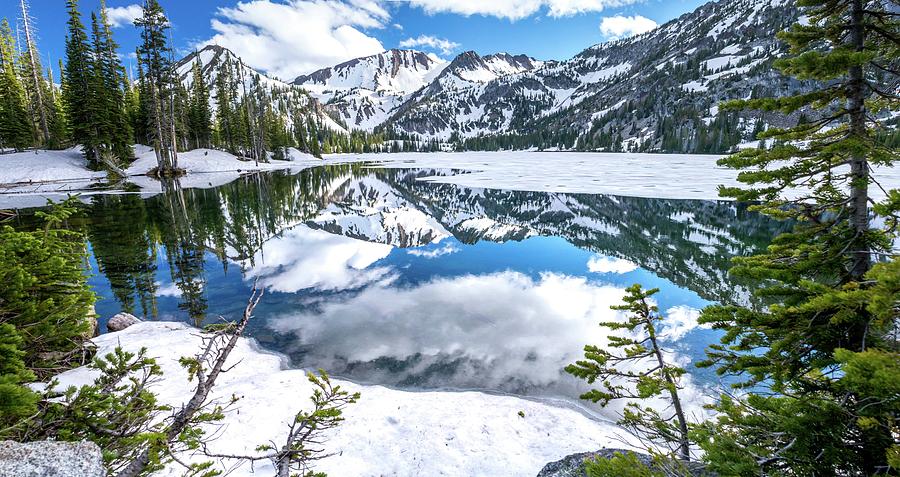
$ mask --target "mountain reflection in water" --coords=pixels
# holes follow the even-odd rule
[[[93,195],[83,215],[71,223],[88,234],[100,317],[108,318],[120,310],[158,320],[188,320],[197,325],[239,315],[254,280],[268,291],[248,332],[264,346],[288,354],[296,366],[316,367],[359,381],[411,388],[475,388],[531,395],[577,396],[583,385],[563,374],[561,368],[579,357],[584,343],[605,344],[605,332],[596,323],[616,318],[609,306],[621,297],[623,288],[633,283],[660,288],[659,306],[668,316],[665,334],[674,355],[683,362],[696,361],[717,333],[696,327],[697,311],[710,302],[750,302],[750,285],[727,276],[731,256],[756,252],[787,225],[768,220],[733,202],[634,198],[610,196],[478,189],[421,181],[416,178],[454,171],[375,169],[354,165],[316,167],[294,174],[284,172],[250,175],[216,189],[182,189],[172,182],[165,193],[144,199],[138,195]],[[706,384],[715,378],[708,372],[689,367],[695,381]],[[21,227],[34,226],[27,214],[18,220]]]

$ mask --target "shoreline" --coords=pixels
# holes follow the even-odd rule
[[[536,475],[545,464],[579,452],[594,451],[603,447],[623,447],[624,431],[612,424],[593,419],[574,409],[530,399],[472,391],[404,391],[333,378],[333,382],[350,391],[362,393],[359,402],[346,409],[346,421],[328,436],[327,448],[336,455],[320,461],[316,468],[332,476],[425,475],[488,475],[507,476]],[[210,398],[224,401],[234,394],[242,397],[221,423],[206,428],[216,436],[211,445],[218,452],[251,453],[257,445],[282,438],[285,423],[298,409],[307,404],[311,389],[302,369],[285,368],[284,356],[261,348],[252,338],[241,338],[228,362],[240,363],[232,372],[222,375]],[[143,322],[116,333],[107,333],[94,339],[99,354],[106,354],[118,345],[131,352],[147,346],[150,356],[155,357],[165,373],[155,388],[161,403],[177,406],[190,395],[191,386],[177,360],[196,351],[200,341],[198,330],[183,323],[161,322]],[[84,366],[59,374],[60,387],[88,382],[94,374]],[[231,476],[270,476],[273,470],[268,462],[258,462],[253,473],[248,465],[240,465]],[[177,468],[171,467],[155,475],[178,475]],[[181,455],[188,461],[204,460],[188,455]],[[217,462],[217,468],[226,468],[229,462]]]

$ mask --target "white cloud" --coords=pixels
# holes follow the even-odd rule
[[[619,258],[597,255],[590,258],[587,265],[590,272],[597,273],[611,273],[624,274],[636,270],[639,266],[630,261]]]
[[[610,17],[604,17],[601,22],[599,27],[602,34],[611,39],[617,39],[631,36],[647,32],[659,26],[655,21],[639,15],[632,16],[631,17],[618,15]]]
[[[402,48],[426,47],[440,51],[444,55],[450,54],[454,50],[458,48],[461,44],[444,39],[438,38],[432,36],[423,34],[416,38],[408,38],[400,42],[399,45]]]
[[[116,7],[111,7],[107,8],[107,15],[111,26],[114,27],[130,26],[133,24],[134,20],[142,16],[142,7],[136,3],[131,5]]]
[[[235,7],[220,7],[210,25],[217,34],[201,44],[216,44],[230,49],[251,66],[289,80],[298,75],[355,58],[379,53],[385,49],[379,40],[367,34],[364,30],[383,28],[391,15],[377,2],[370,0],[290,0],[284,3],[272,0],[254,0],[238,3]]]
[[[598,12],[611,7],[616,7],[634,3],[640,0],[489,0],[409,0],[409,4],[421,8],[429,13],[453,13],[465,15],[478,15],[491,16],[513,20],[519,20],[532,15],[545,8],[550,17],[562,17],[589,12]]]

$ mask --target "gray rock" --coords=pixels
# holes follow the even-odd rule
[[[115,315],[107,321],[107,328],[109,332],[114,332],[121,331],[133,325],[141,322],[140,319],[128,313],[123,312]]]
[[[583,468],[584,461],[598,457],[609,459],[617,453],[625,453],[632,452],[637,456],[639,461],[648,467],[653,467],[652,458],[646,454],[619,449],[602,449],[595,452],[587,452],[574,454],[567,456],[560,460],[546,464],[536,477],[588,477]],[[697,477],[716,477],[716,474],[706,471],[702,464],[692,462],[687,465],[687,469],[690,475]]]
[[[106,474],[100,449],[97,445],[91,442],[68,442],[42,441],[26,443],[20,443],[13,441],[1,441],[0,446],[0,477],[104,477]]]

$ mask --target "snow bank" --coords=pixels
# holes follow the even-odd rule
[[[334,380],[348,391],[361,393],[361,400],[347,409],[345,423],[330,435],[326,448],[338,454],[321,461],[315,468],[332,476],[475,476],[535,476],[544,464],[572,453],[593,450],[606,446],[621,446],[621,431],[611,424],[593,419],[573,408],[557,407],[551,403],[477,392],[407,392]],[[256,446],[273,440],[280,442],[286,430],[286,423],[298,409],[307,406],[311,389],[302,370],[285,369],[282,357],[259,350],[250,339],[241,339],[229,360],[238,367],[220,377],[212,397],[226,402],[233,394],[241,397],[235,409],[229,413],[211,446],[213,453],[252,453]],[[119,345],[132,352],[146,346],[165,371],[165,379],[154,387],[162,403],[178,406],[189,397],[192,388],[177,360],[180,356],[192,355],[201,345],[195,330],[181,323],[144,322],[117,333],[106,334],[94,339],[102,354]],[[61,386],[76,385],[92,380],[92,372],[86,368],[79,368],[59,375]],[[270,463],[260,462],[252,470],[249,465],[240,466],[229,476],[273,476]],[[156,475],[181,475],[180,469],[172,467]],[[222,462],[219,466],[227,466],[234,462]]]
[[[276,161],[268,163],[263,162],[257,163],[253,161],[241,159],[227,152],[210,149],[197,149],[187,152],[178,153],[178,166],[190,174],[202,173],[243,172],[265,170],[274,170],[290,168],[294,166],[291,161]],[[157,167],[157,162],[154,151],[150,148],[145,146],[136,146],[135,150],[137,158],[126,171],[130,176],[147,174],[151,170]]]
[[[4,154],[0,155],[0,194],[22,194],[34,196],[29,202],[37,202],[37,205],[45,205],[46,201],[41,195],[85,189],[107,177],[104,172],[87,170],[80,148],[72,148],[67,150],[57,151],[39,150]]]
[[[40,150],[0,155],[0,208],[23,208],[45,206],[48,199],[62,200],[70,193],[80,193],[86,196],[98,193],[122,193],[117,190],[91,190],[91,188],[101,185],[107,177],[105,172],[89,170],[79,147],[62,151]],[[222,151],[207,149],[199,149],[179,154],[179,165],[189,173],[180,179],[182,188],[206,188],[219,186],[237,179],[244,173],[285,169],[299,170],[321,164],[322,160],[292,148],[288,150],[287,160],[256,164]],[[138,186],[146,194],[162,192],[162,183],[145,175],[157,166],[155,155],[151,147],[136,144],[135,151],[136,159],[125,172],[129,175],[128,181]]]

